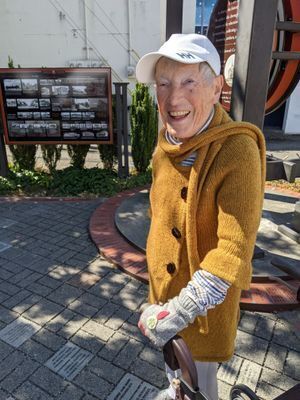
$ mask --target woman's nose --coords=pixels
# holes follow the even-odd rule
[[[178,85],[173,85],[170,87],[169,94],[169,102],[172,106],[173,105],[177,104],[180,99],[181,99],[182,95],[182,91],[180,86]]]

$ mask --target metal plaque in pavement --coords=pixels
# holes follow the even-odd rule
[[[4,242],[0,242],[0,252],[2,252],[6,250],[11,247],[11,245]]]
[[[5,342],[16,348],[23,344],[27,340],[37,332],[42,327],[31,321],[25,319],[20,317],[8,325],[0,331],[0,339]]]
[[[76,345],[69,342],[65,345],[48,360],[45,365],[50,369],[60,375],[66,379],[71,380],[78,374],[91,359],[93,356],[93,354],[83,349]]]
[[[153,395],[153,396],[157,394],[159,390],[153,386],[148,383],[143,381],[137,377],[129,373],[127,373],[122,379],[113,391],[108,397],[107,400],[145,400],[146,396]]]

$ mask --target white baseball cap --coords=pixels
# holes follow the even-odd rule
[[[160,48],[157,52],[151,52],[143,56],[136,65],[136,77],[139,82],[144,83],[151,83],[155,81],[155,66],[158,60],[163,56],[182,63],[189,64],[194,64],[203,62],[207,62],[215,73],[216,75],[220,75],[220,58],[216,49],[210,40],[206,36],[197,34],[173,34]]]

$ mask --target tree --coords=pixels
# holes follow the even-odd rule
[[[153,98],[150,94],[148,86],[140,83],[137,83],[132,96],[132,103],[130,112],[132,156],[135,167],[138,172],[145,172],[149,166],[153,151],[155,146],[157,134],[157,128],[158,122],[156,105]]]

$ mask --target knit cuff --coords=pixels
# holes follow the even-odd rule
[[[206,311],[203,307],[201,310],[193,298],[188,289],[184,288],[183,288],[180,293],[178,297],[178,301],[180,306],[180,311],[185,319],[187,319],[189,323],[193,322],[196,317],[200,315],[206,315]]]

